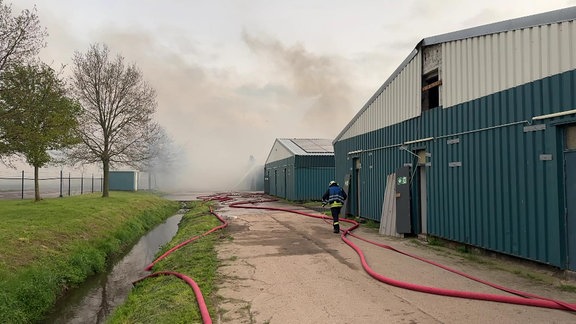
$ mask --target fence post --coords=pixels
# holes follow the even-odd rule
[[[21,199],[24,199],[24,170],[22,170],[21,183]]]
[[[61,169],[60,174],[60,193],[59,197],[63,197],[63,172]]]
[[[71,175],[69,172],[68,183],[68,196],[72,195],[71,194]]]
[[[82,196],[83,193],[83,172],[81,175],[81,187],[80,192]]]
[[[91,189],[91,192],[94,193],[94,174],[92,173]]]

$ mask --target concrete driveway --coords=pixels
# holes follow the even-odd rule
[[[229,208],[224,202],[216,212],[229,220],[228,234],[230,238],[217,248],[222,264],[219,271],[221,279],[217,293],[218,314],[212,316],[215,323],[465,323],[576,323],[576,313],[552,309],[448,297],[412,291],[388,285],[374,279],[365,272],[355,251],[342,241],[339,234],[333,234],[330,222],[286,212]],[[550,284],[498,269],[509,268],[520,272],[529,271],[549,280],[559,281],[550,270],[531,267],[498,259],[491,259],[488,264],[464,259],[455,251],[443,248],[432,248],[409,239],[399,239],[380,236],[375,229],[359,227],[354,234],[439,263],[502,286],[576,304],[576,294],[562,291]],[[511,295],[439,268],[354,238],[349,238],[363,250],[369,265],[377,272],[387,277],[416,284],[442,288],[505,295]],[[261,206],[294,207],[277,203],[265,203]]]

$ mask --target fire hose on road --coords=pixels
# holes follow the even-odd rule
[[[500,286],[474,277],[462,272],[405,252],[400,251],[392,247],[365,239],[352,232],[359,227],[359,223],[349,219],[341,219],[340,221],[352,224],[349,228],[341,230],[341,239],[357,253],[363,268],[370,276],[381,282],[401,288],[426,293],[445,296],[513,304],[538,307],[571,311],[576,311],[576,304],[556,300]],[[511,296],[446,289],[421,285],[395,280],[378,273],[369,266],[362,250],[347,237],[349,236],[363,241],[404,255],[441,268],[472,280],[517,296]],[[277,201],[277,199],[265,198],[261,195],[249,195],[218,194],[214,195],[199,197],[199,199],[216,201],[223,203],[233,200],[235,195],[244,198],[250,199],[228,203],[229,207],[234,208],[255,209],[287,212],[330,221],[331,217],[285,208],[256,205],[263,203]],[[191,286],[195,293],[204,324],[212,322],[199,287],[191,278],[179,273],[165,271],[152,274],[139,280],[160,275],[173,275],[183,280]],[[225,227],[229,224],[211,209],[211,213],[217,217],[223,224],[210,230],[201,235],[192,238],[172,248],[145,268],[149,271],[157,262],[166,257],[179,248],[215,231]]]
[[[489,301],[531,306],[565,310],[576,311],[576,304],[573,304],[531,294],[496,285],[468,275],[461,272],[438,264],[397,250],[391,247],[364,239],[352,233],[359,225],[356,221],[347,219],[342,219],[339,221],[353,224],[350,228],[342,230],[341,239],[356,252],[360,258],[361,263],[364,269],[367,273],[378,281],[398,287],[416,291],[445,296]],[[360,248],[346,237],[349,235],[364,241],[405,255],[442,268],[446,270],[503,291],[514,294],[519,296],[507,296],[445,289],[414,284],[395,280],[384,276],[374,271],[368,264],[363,252]],[[283,208],[273,207],[254,206],[253,203],[258,203],[274,201],[274,199],[256,200],[232,203],[228,206],[235,208],[261,209],[288,212],[316,218],[331,219],[327,216],[321,216],[300,211]]]

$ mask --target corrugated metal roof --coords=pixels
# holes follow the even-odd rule
[[[559,23],[576,19],[576,6],[567,8],[519,18],[498,22],[462,30],[434,36],[423,39],[417,47],[426,46],[457,40],[503,32],[549,24]]]
[[[404,69],[418,53],[422,47],[443,43],[502,32],[561,22],[567,21],[576,20],[576,6],[567,8],[499,22],[485,25],[425,38],[416,45],[416,46],[401,64],[375,93],[352,119],[342,130],[333,141],[334,144],[341,138],[371,104]]]
[[[273,162],[297,156],[334,156],[334,151],[331,139],[305,138],[279,138],[275,140],[271,150],[266,161],[266,165]]]
[[[328,139],[309,138],[301,138],[299,139],[295,138],[291,139],[285,138],[280,138],[276,140],[283,145],[287,149],[295,155],[301,156],[314,155],[333,155],[334,151],[332,143],[332,140]]]

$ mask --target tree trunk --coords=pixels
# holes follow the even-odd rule
[[[34,185],[35,197],[35,201],[40,201],[41,199],[39,189],[39,178],[38,176],[39,172],[39,168],[36,166],[34,166]]]
[[[110,162],[107,160],[103,160],[103,182],[102,197],[109,197],[109,172]]]

